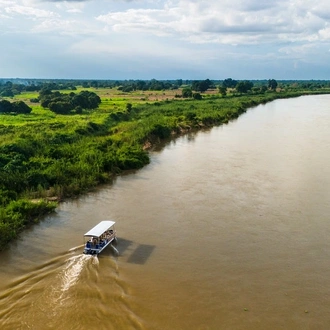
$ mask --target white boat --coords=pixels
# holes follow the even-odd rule
[[[106,247],[114,241],[116,241],[116,232],[114,227],[115,223],[114,221],[104,220],[106,221],[102,221],[90,230],[84,235],[84,254],[98,254],[103,251]]]

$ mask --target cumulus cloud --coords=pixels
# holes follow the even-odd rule
[[[64,15],[64,11],[67,15],[77,15],[81,14],[86,21],[103,24],[104,28],[115,33],[141,33],[158,36],[168,36],[196,43],[249,44],[289,41],[295,42],[302,41],[326,40],[327,36],[327,17],[330,17],[330,5],[324,0],[320,0],[317,4],[310,0],[301,1],[297,0],[276,0],[269,2],[263,2],[255,0],[244,0],[200,1],[188,0],[146,1],[121,1],[120,7],[113,1],[109,0],[101,1],[79,2],[57,1],[53,6],[42,9],[40,6],[24,5],[24,3],[30,3],[34,0],[26,0],[20,4],[6,0],[0,0],[3,8],[0,12],[1,17],[10,17],[14,15],[20,15],[31,18],[48,19],[39,26],[46,26],[48,22],[56,17],[60,19]],[[68,17],[64,17],[63,31],[69,26],[65,22],[72,20]],[[91,13],[87,13],[94,3],[95,8]],[[121,10],[112,10],[119,7]],[[107,12],[107,8],[113,9]]]
[[[194,58],[201,63],[206,57],[209,61],[243,59],[267,63],[266,68],[276,58],[291,58],[298,61],[305,56],[305,63],[311,56],[318,58],[313,49],[326,50],[327,55],[330,47],[330,3],[326,0],[275,0],[271,1],[249,0],[223,0],[219,1],[183,0],[100,0],[78,1],[10,0],[0,0],[0,36],[7,33],[16,34],[16,39],[10,39],[18,44],[27,44],[39,36],[41,41],[51,37],[66,54],[92,54],[96,57],[121,55],[131,50],[143,57],[164,58],[185,56]]]
[[[253,0],[237,0],[216,2],[212,1],[206,2],[187,0],[167,1],[161,9],[129,9],[125,11],[115,12],[99,15],[96,19],[112,27],[114,31],[129,32],[137,31],[157,35],[170,35],[185,38],[193,42],[214,42],[235,44],[240,43],[246,43],[267,42],[276,40],[280,41],[285,39],[294,41],[301,40],[313,40],[319,37],[318,32],[324,29],[327,23],[325,19],[326,15],[323,10],[322,16],[320,10],[322,2],[313,7],[311,0],[303,2],[297,0],[264,2]]]
[[[57,16],[54,12],[49,11],[27,6],[11,4],[4,9],[4,12],[8,14],[9,17],[12,14],[17,14],[21,15],[26,16],[41,18]]]

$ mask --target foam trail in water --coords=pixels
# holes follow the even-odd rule
[[[92,258],[92,264],[95,265],[99,265],[99,260],[95,254]]]
[[[79,256],[74,256],[68,259],[68,261],[62,273],[62,277],[63,281],[62,283],[61,290],[63,292],[67,291],[72,286],[77,282],[80,274],[83,268],[86,263],[90,258],[90,256],[84,255],[77,255]]]

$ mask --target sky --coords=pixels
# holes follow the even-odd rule
[[[84,1],[38,0],[0,0],[0,78],[81,79],[106,79],[110,80],[129,79],[209,79],[219,80],[230,78],[241,80],[245,79],[330,80],[330,0],[207,0],[88,0]]]

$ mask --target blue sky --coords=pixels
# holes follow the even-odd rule
[[[220,0],[216,1],[176,0],[151,0],[147,1],[131,0],[48,1],[40,0],[0,0],[0,78],[119,79],[224,79],[229,77],[236,79],[330,79],[330,0]]]

